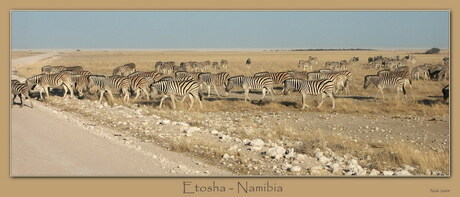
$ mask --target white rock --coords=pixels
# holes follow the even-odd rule
[[[175,124],[179,126],[187,127],[190,125],[184,122],[176,122]]]
[[[363,169],[361,169],[357,171],[356,175],[361,176],[365,176],[367,173],[367,171]]]
[[[369,175],[372,176],[376,176],[380,174],[380,171],[373,169],[372,169]]]
[[[317,160],[320,162],[324,164],[328,163],[329,161],[330,163],[330,159],[324,156],[322,156]]]
[[[170,124],[171,121],[166,119],[162,120],[161,120],[156,124],[165,125]]]
[[[226,153],[222,156],[223,159],[227,159],[231,157]]]
[[[340,172],[342,169],[340,165],[336,163],[335,163],[331,165],[331,168],[334,174],[335,173]]]
[[[392,171],[383,171],[383,175],[386,176],[393,176],[394,172]]]
[[[318,158],[322,157],[323,156],[323,152],[316,152],[315,157]]]
[[[291,170],[289,171],[296,172],[300,172],[301,171],[301,167],[299,166],[294,166],[288,170]]]
[[[257,138],[257,139],[251,141],[250,144],[252,146],[259,146],[260,147],[265,145],[263,144],[265,144],[263,140]]]
[[[272,157],[276,156],[281,155],[281,157],[285,154],[286,150],[282,147],[278,146],[277,147],[269,148],[266,153],[268,156]]]
[[[401,170],[403,171],[396,172],[395,175],[398,176],[411,176],[413,175],[409,172],[405,170]]]
[[[212,129],[210,132],[211,134],[216,135],[219,133],[216,129]]]

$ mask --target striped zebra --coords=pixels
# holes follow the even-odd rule
[[[173,109],[176,109],[175,100],[176,100],[175,96],[186,96],[188,95],[191,101],[191,103],[188,110],[192,108],[194,101],[194,97],[199,102],[201,109],[202,107],[201,96],[199,93],[199,89],[198,85],[196,81],[161,81],[154,83],[151,85],[152,93],[155,95],[162,93],[164,94],[160,102],[159,108],[161,108],[164,100],[169,97],[171,98],[173,106]]]
[[[335,93],[338,93],[339,90],[345,91],[345,94],[349,94],[349,87],[351,76],[351,72],[347,71],[340,71],[338,72],[322,72],[324,73],[316,72],[311,72],[307,74],[307,78],[309,81],[313,81],[323,79],[328,79],[332,81],[333,81],[334,86],[335,90]]]
[[[341,65],[340,66],[340,62],[325,62],[325,67],[333,70],[339,69]]]
[[[28,100],[30,101],[30,107],[33,108],[33,105],[32,100],[29,96],[29,88],[27,84],[23,83],[21,83],[17,80],[11,80],[11,93],[13,96],[11,107],[13,107],[14,101],[18,95],[20,99],[20,106],[22,109],[23,105],[23,97]]]
[[[83,71],[83,68],[80,66],[68,66],[64,68],[66,69],[64,70],[69,71]]]
[[[239,76],[235,76],[228,78],[227,85],[225,86],[225,90],[227,93],[230,92],[231,89],[233,89],[233,86],[237,86],[242,88],[243,83],[245,76],[241,75],[237,75]]]
[[[299,68],[303,68],[304,72],[307,68],[311,71],[314,69],[312,68],[313,62],[310,60],[299,60],[298,67]]]
[[[87,89],[89,84],[89,76],[91,75],[76,75],[72,74],[70,75],[71,79],[71,84],[73,85],[74,89],[76,89],[78,93],[78,96],[83,96],[83,91]]]
[[[258,77],[267,77],[271,78],[274,84],[283,84],[284,81],[293,77],[287,72],[277,72],[275,73],[259,74],[257,73],[253,76]],[[277,91],[273,90],[273,93],[276,94],[276,92]]]
[[[107,92],[111,98],[113,101],[114,99],[112,91],[120,92],[124,95],[123,100],[126,104],[129,100],[129,94],[130,82],[128,78],[127,77],[117,76],[111,76],[107,77],[102,75],[92,75],[90,76],[89,77],[89,83],[88,87],[90,88],[90,92],[93,93],[96,91],[100,91],[100,97],[98,102],[102,102],[101,101],[105,92]]]
[[[89,71],[83,70],[81,70],[77,71],[65,70],[66,71],[62,71],[62,73],[67,73],[73,75],[81,75],[88,76],[93,74]]]
[[[288,72],[292,79],[293,78],[303,79],[306,80],[308,76],[308,74],[310,72],[306,71],[288,71]]]
[[[30,90],[33,90],[36,85],[38,85],[41,87],[40,92],[40,98],[43,99],[43,95],[42,94],[44,90],[48,98],[49,97],[49,93],[48,88],[58,87],[59,86],[63,86],[64,89],[64,93],[63,98],[67,98],[67,91],[70,91],[71,96],[69,97],[73,98],[74,96],[72,86],[71,78],[69,74],[65,73],[58,73],[54,74],[43,74],[34,76],[27,79],[26,82]]]
[[[302,96],[302,110],[306,107],[310,108],[309,107],[306,103],[306,99],[307,95],[317,95],[321,94],[322,95],[322,99],[320,103],[318,104],[317,108],[321,107],[324,101],[326,96],[330,97],[332,101],[332,109],[336,108],[335,107],[335,101],[333,93],[334,91],[334,84],[332,80],[327,79],[313,80],[313,81],[298,79],[289,79],[284,82],[284,89],[283,93],[286,95],[292,90],[301,92]]]
[[[212,64],[212,68],[216,70],[221,68],[220,67],[220,66],[218,62],[213,62]]]
[[[42,74],[54,74],[59,73],[67,69],[66,68],[65,66],[56,66],[46,65],[48,66],[44,66],[41,68]]]
[[[136,72],[136,65],[133,63],[129,63],[122,66],[116,67],[113,71],[113,76],[126,76],[134,72]]]
[[[310,56],[309,55],[309,60],[313,66],[314,64],[315,66],[319,64],[318,57]]]
[[[149,99],[149,91],[147,91],[148,88],[150,84],[149,83],[146,77],[141,76],[139,75],[135,75],[137,76],[132,76],[128,77],[131,91],[135,92],[136,94],[136,95],[133,100],[137,100],[137,99],[140,95],[141,91],[142,91],[146,94],[147,98],[148,101]]]
[[[211,90],[211,86],[213,86],[216,93],[218,97],[221,97],[218,92],[217,90],[217,86],[222,86],[226,87],[226,85],[230,76],[227,72],[222,72],[220,73],[215,74],[207,73],[203,73],[198,76],[201,82],[202,82],[207,86],[208,96],[206,97],[210,97]]]
[[[221,62],[220,66],[223,68],[227,69],[228,67],[228,61],[224,59],[222,59]]]
[[[396,71],[392,71],[382,70],[377,73],[377,75],[380,77],[399,77],[405,80],[405,85],[409,84],[409,85],[412,90],[412,85],[411,74],[409,70]]]
[[[395,88],[397,92],[397,97],[398,99],[399,95],[401,91],[405,96],[407,98],[405,87],[405,81],[403,78],[399,77],[381,77],[377,75],[366,75],[364,79],[364,90],[365,88],[366,90],[369,85],[373,84],[377,87],[379,92],[381,92],[382,96],[382,99],[384,99],[384,94],[383,89],[388,88]]]
[[[449,97],[449,85],[446,85],[442,90],[444,103],[445,101],[446,103]]]
[[[273,86],[274,82],[273,81],[270,77],[266,77],[262,76],[263,77],[244,77],[242,81],[242,85],[241,85],[244,90],[245,97],[245,101],[249,100],[250,102],[251,100],[249,97],[249,90],[258,89],[262,89],[262,95],[263,93],[261,100],[263,100],[265,96],[267,91],[271,94],[272,100],[274,100],[273,94]],[[233,80],[229,80],[229,82],[226,87],[226,92],[228,92],[232,89],[234,85]]]
[[[429,67],[426,65],[421,65],[414,67],[411,72],[411,78],[415,80],[421,80],[419,79],[425,80],[430,79],[429,71]]]
[[[128,75],[127,77],[139,76],[141,77],[152,78],[150,79],[154,81],[154,82],[159,80],[163,75],[159,72],[155,71],[143,72],[137,71],[135,72],[134,72]]]

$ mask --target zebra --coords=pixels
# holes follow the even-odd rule
[[[88,76],[93,74],[89,71],[83,70],[74,71],[70,70],[65,70],[60,73],[67,73],[73,75],[81,75]]]
[[[188,72],[184,71],[177,71],[179,72],[175,72],[175,76],[176,78],[181,77],[190,76],[192,75]]]
[[[220,66],[218,62],[213,62],[212,65],[213,69],[218,70],[216,69],[220,69]]]
[[[23,97],[28,100],[29,100],[30,104],[30,107],[33,108],[33,105],[32,100],[29,96],[29,88],[27,84],[23,83],[21,83],[17,80],[11,80],[11,93],[13,96],[11,107],[13,107],[14,101],[18,95],[20,99],[20,106],[22,109],[23,105]]]
[[[226,87],[225,85],[225,90],[227,93],[230,92],[230,91],[235,85],[242,88],[243,83],[245,76],[241,75],[237,75],[239,76],[235,76],[228,78],[227,83]]]
[[[325,67],[333,70],[340,68],[340,62],[325,62]]]
[[[63,86],[64,90],[64,93],[63,98],[66,98],[67,94],[68,89],[69,90],[71,95],[70,98],[74,98],[73,90],[71,84],[71,79],[69,74],[65,73],[57,73],[55,74],[42,74],[31,77],[26,80],[26,84],[27,84],[30,90],[33,90],[36,85],[38,85],[43,88],[41,89],[40,90],[40,99],[44,99],[42,94],[44,90],[48,98],[49,97],[49,93],[48,88],[51,87]]]
[[[311,81],[323,79],[328,79],[332,81],[333,81],[334,86],[335,90],[335,93],[338,93],[339,90],[344,90],[345,94],[349,94],[349,84],[348,86],[351,77],[348,76],[352,74],[348,70],[348,72],[341,71],[339,72],[322,72],[324,73],[316,72],[311,72],[307,74],[307,80]]]
[[[126,76],[134,72],[136,72],[136,65],[133,63],[129,63],[122,66],[116,67],[113,71],[113,76]]]
[[[353,65],[357,63],[358,61],[359,63],[359,57],[352,57],[349,61],[350,65]]]
[[[398,99],[399,95],[401,91],[405,96],[407,98],[405,87],[405,79],[404,79],[400,77],[381,77],[377,75],[368,75],[364,77],[364,90],[365,88],[366,90],[369,85],[374,84],[382,94],[382,99],[384,99],[384,94],[383,89],[388,88],[395,88],[397,91],[397,97]]]
[[[105,92],[107,92],[111,98],[113,101],[114,99],[112,92],[112,91],[116,91],[120,92],[124,95],[123,99],[124,103],[129,101],[129,94],[130,82],[128,78],[127,77],[117,76],[111,76],[107,77],[102,75],[92,75],[90,76],[89,77],[89,83],[88,87],[90,88],[90,92],[92,93],[96,92],[93,90],[99,90],[100,92],[100,98],[98,102],[102,102],[101,101]]]
[[[246,77],[242,78],[242,82],[241,85],[244,90],[245,97],[245,101],[249,100],[250,102],[251,100],[249,97],[249,90],[258,89],[262,89],[262,95],[263,93],[261,100],[263,100],[265,96],[267,91],[271,96],[272,100],[274,100],[273,94],[273,84],[274,84],[273,80],[269,77],[266,77],[263,76],[259,77]],[[227,83],[226,88],[226,92],[229,92],[233,87],[235,85],[232,80],[229,80],[229,83]]]
[[[154,82],[159,80],[163,75],[160,73],[156,71],[142,72],[137,71],[135,72],[130,74],[126,77],[131,77],[136,76],[145,77],[149,79],[150,78]]]
[[[392,71],[382,70],[377,73],[377,75],[380,77],[399,77],[405,80],[405,85],[409,84],[409,85],[412,90],[412,85],[411,74],[409,70],[397,71]]]
[[[149,93],[147,90],[149,83],[146,77],[140,76],[141,75],[138,75],[134,76],[127,77],[129,80],[130,88],[134,93],[135,91],[136,95],[134,99],[132,100],[136,100],[140,95],[140,91],[142,91],[146,94],[147,98],[148,101],[149,99]]]
[[[444,65],[449,65],[450,61],[450,58],[448,57],[444,57],[442,60]]]
[[[222,72],[220,73],[215,74],[207,73],[203,73],[198,76],[200,80],[201,81],[207,86],[208,94],[207,98],[208,97],[210,97],[211,90],[211,86],[213,86],[216,93],[218,97],[221,97],[218,92],[216,86],[222,86],[226,87],[226,85],[230,76],[227,72]]]
[[[423,79],[424,80],[429,79],[429,67],[426,65],[421,65],[414,67],[411,72],[411,78],[417,80]]]
[[[72,74],[70,75],[71,79],[71,82],[73,86],[77,91],[78,92],[78,96],[83,96],[83,90],[85,90],[88,88],[89,80],[89,76],[91,75],[78,75]]]
[[[202,101],[201,103],[202,98],[199,92],[199,88],[197,82],[193,81],[189,80],[191,81],[160,81],[152,84],[151,87],[153,94],[156,95],[160,93],[163,93],[164,95],[161,99],[159,107],[160,109],[164,100],[169,97],[171,98],[173,106],[173,109],[176,109],[175,100],[175,96],[186,96],[188,95],[191,101],[191,103],[188,109],[189,111],[192,107],[194,102],[194,98],[199,101],[200,107],[201,109],[202,107]]]
[[[288,71],[288,72],[292,79],[293,78],[297,78],[306,80],[308,76],[308,73],[310,72],[306,71]]]
[[[66,69],[64,70],[69,71],[83,71],[83,68],[80,66],[68,66],[64,68]]]
[[[268,73],[264,74],[260,73],[257,73],[253,76],[257,77],[260,76],[267,77],[271,78],[274,84],[281,84],[286,80],[292,78],[292,76],[287,72],[278,72],[274,73]],[[276,94],[276,92],[277,91],[273,90],[273,93]]]
[[[252,62],[250,58],[249,57],[246,61],[246,66],[249,68],[250,67]]]
[[[56,66],[46,65],[48,66],[44,66],[41,68],[42,74],[55,74],[63,71],[67,69],[66,68],[65,66]]]
[[[304,72],[306,69],[307,67],[311,72],[312,70],[312,66],[313,62],[310,60],[299,60],[298,66],[299,68],[303,68]]]
[[[449,97],[449,85],[446,85],[442,90],[444,103],[445,101],[446,103]]]
[[[335,101],[333,93],[334,91],[334,83],[333,81],[328,79],[312,80],[313,81],[298,79],[289,79],[284,82],[284,89],[283,93],[286,95],[288,94],[290,90],[297,91],[301,92],[302,96],[302,110],[306,107],[310,108],[309,107],[306,103],[306,96],[309,95],[317,95],[321,94],[322,95],[322,99],[320,103],[318,104],[317,108],[320,108],[322,105],[326,96],[330,97],[332,101],[332,109],[336,108],[335,107]]]
[[[319,64],[318,57],[310,56],[309,55],[309,60],[312,65],[318,65]]]
[[[220,66],[223,68],[227,69],[228,67],[228,61],[224,59],[222,59],[221,62]]]

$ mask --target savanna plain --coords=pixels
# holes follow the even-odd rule
[[[195,102],[193,109],[187,110],[191,100],[176,103],[178,108],[172,109],[171,99],[165,99],[162,109],[158,108],[161,96],[149,99],[145,97],[126,103],[116,94],[114,101],[105,96],[100,104],[98,95],[86,91],[82,97],[71,99],[61,99],[62,93],[54,94],[49,98],[35,101],[92,122],[92,127],[105,126],[117,131],[115,136],[133,142],[154,143],[167,149],[200,159],[209,164],[229,171],[237,175],[257,175],[280,176],[290,175],[349,176],[357,175],[390,176],[450,176],[450,129],[449,102],[443,100],[441,90],[450,81],[422,80],[412,80],[412,88],[406,86],[407,98],[400,95],[397,100],[395,89],[385,90],[385,100],[377,91],[376,87],[363,88],[364,76],[375,74],[380,70],[366,66],[369,57],[381,55],[387,57],[413,55],[416,59],[416,64],[409,67],[425,64],[441,64],[443,58],[449,56],[448,51],[443,50],[438,54],[426,54],[418,50],[326,51],[87,51],[60,51],[54,56],[35,63],[18,67],[15,72],[19,77],[26,78],[41,73],[41,68],[46,65],[80,66],[94,74],[110,76],[114,68],[129,63],[135,63],[138,71],[154,71],[156,61],[173,61],[177,62],[202,61],[220,62],[222,58],[228,60],[228,68],[210,69],[212,73],[227,72],[232,76],[240,75],[251,76],[261,71],[276,72],[304,69],[298,67],[299,60],[306,60],[310,56],[317,56],[320,64],[313,66],[313,70],[323,69],[326,61],[349,60],[353,57],[359,57],[360,61],[346,68],[353,74],[349,94],[336,93],[336,107],[332,110],[332,102],[327,97],[321,109],[315,108],[321,96],[307,96],[307,103],[310,107],[302,110],[301,94],[293,91],[288,95],[280,94],[283,85],[275,85],[276,94],[259,101],[262,95],[260,90],[252,90],[248,96],[254,101],[245,101],[242,89],[235,88],[226,96],[223,86],[216,88],[223,97],[218,97],[211,87],[211,96],[207,98],[207,88],[202,89],[203,109]],[[46,52],[28,51],[12,51],[12,58],[31,56]],[[253,60],[249,68],[245,63],[247,58]]]

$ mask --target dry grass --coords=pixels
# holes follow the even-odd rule
[[[251,75],[257,72],[266,71],[277,71],[298,70],[297,65],[299,59],[307,59],[309,55],[318,56],[321,65],[313,69],[319,69],[327,61],[338,61],[356,56],[361,58],[360,64],[351,68],[354,78],[351,90],[351,95],[337,95],[336,109],[331,109],[331,103],[328,98],[321,109],[312,108],[304,110],[300,110],[301,101],[299,93],[292,93],[287,96],[275,95],[275,102],[270,102],[270,94],[265,102],[244,102],[241,89],[236,89],[227,97],[217,99],[213,92],[212,98],[203,100],[204,109],[200,109],[196,101],[192,112],[276,112],[317,113],[374,114],[408,115],[421,116],[440,116],[448,114],[450,106],[441,101],[441,88],[449,82],[427,81],[414,81],[413,89],[407,88],[408,94],[408,99],[395,100],[394,90],[387,90],[385,101],[378,95],[376,100],[376,87],[362,89],[364,75],[375,74],[377,70],[367,69],[362,65],[371,56],[382,55],[387,56],[406,55],[411,53],[424,51],[367,51],[303,52],[192,52],[188,51],[178,52],[148,52],[144,51],[128,52],[93,51],[81,51],[83,52],[61,53],[59,58],[51,60],[45,60],[32,65],[24,65],[18,69],[18,74],[27,77],[40,73],[40,67],[48,64],[57,65],[82,65],[85,69],[97,74],[111,75],[113,68],[120,65],[131,62],[136,63],[139,71],[149,71],[154,70],[154,62],[159,61],[176,61],[176,65],[182,61],[202,61],[207,60],[220,62],[221,58],[229,61],[228,72],[232,75]],[[260,138],[266,141],[276,141],[282,139],[302,142],[302,146],[293,147],[298,152],[312,155],[315,148],[331,148],[334,152],[344,154],[348,153],[367,161],[373,168],[384,170],[394,166],[410,165],[415,166],[422,172],[427,169],[449,173],[448,153],[429,150],[421,151],[410,144],[397,142],[393,143],[375,143],[364,141],[354,141],[349,136],[339,135],[321,130],[313,132],[305,132],[282,124],[274,128],[268,133],[255,129],[258,125],[249,120],[239,122],[246,129],[239,133],[232,133],[235,137],[251,139]],[[163,140],[174,151],[185,152],[209,159],[214,163],[219,161],[224,149],[219,148],[221,144],[213,144],[205,140],[191,141],[175,141],[156,138],[156,140]],[[417,64],[430,63],[440,63],[443,57],[449,55],[444,51],[437,55],[416,54]],[[157,107],[159,103],[159,98],[149,101],[141,100],[137,101],[140,106]],[[184,103],[176,102],[177,110],[186,111],[190,102],[187,98]],[[163,105],[163,113],[167,118],[167,113],[173,106],[168,98]],[[308,102],[309,106],[316,106],[320,97],[310,96]],[[249,96],[255,100],[262,96],[259,91],[255,91]],[[245,61],[249,56],[253,62],[251,68],[246,68]],[[187,121],[193,126],[202,126],[200,120]],[[79,106],[60,106],[70,111],[77,110]],[[87,95],[84,99],[97,100],[99,95]],[[116,100],[108,102],[117,104],[124,105],[115,94]],[[25,54],[13,51],[13,57],[19,57]],[[243,167],[234,170],[244,173]],[[241,155],[241,161],[250,156]],[[85,114],[90,118],[94,114]],[[156,108],[150,112],[158,112]],[[221,94],[224,89],[219,88]]]

